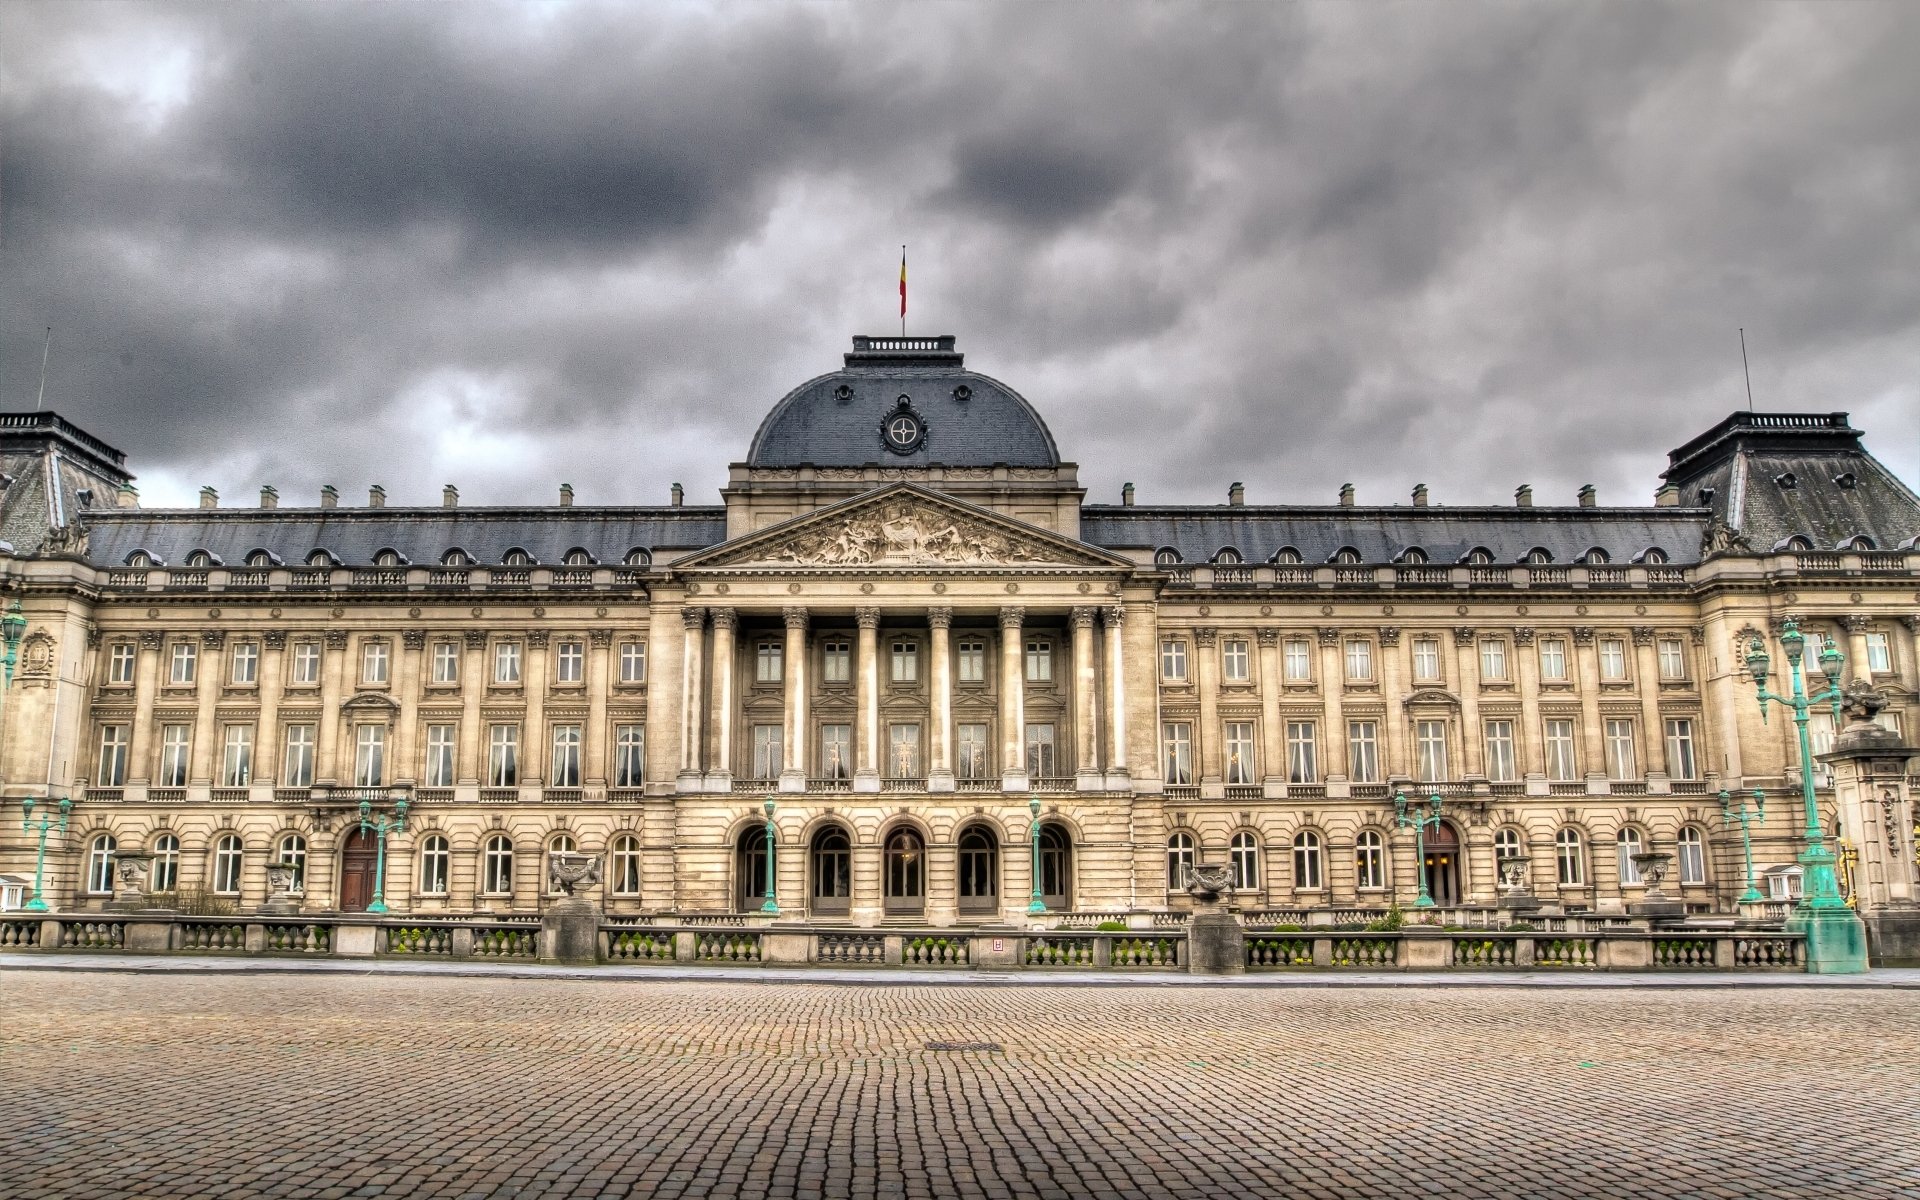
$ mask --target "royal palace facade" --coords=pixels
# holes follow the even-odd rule
[[[550,902],[547,851],[600,855],[607,911],[670,917],[763,911],[860,926],[1007,924],[1068,914],[1138,915],[1184,908],[1193,864],[1230,864],[1242,908],[1378,910],[1427,890],[1444,907],[1493,905],[1503,859],[1516,857],[1548,908],[1616,912],[1644,891],[1633,853],[1672,852],[1667,888],[1693,913],[1732,913],[1747,884],[1741,827],[1723,813],[1720,791],[1769,800],[1750,837],[1759,886],[1777,899],[1798,888],[1800,756],[1790,720],[1762,721],[1743,656],[1791,617],[1846,655],[1845,674],[1884,696],[1881,724],[1916,728],[1920,497],[1868,454],[1844,414],[1736,414],[1678,448],[1650,505],[1538,504],[1523,486],[1510,507],[1441,506],[1420,486],[1400,504],[1258,505],[1235,483],[1212,505],[1091,504],[1035,408],[1003,382],[966,370],[952,338],[871,338],[773,406],[714,505],[600,506],[463,507],[450,486],[440,507],[343,506],[332,488],[296,507],[264,487],[257,506],[141,509],[124,454],[52,413],[0,414],[0,580],[22,617],[0,731],[0,871],[30,891],[38,845],[19,817],[72,807],[47,841],[41,898],[69,912],[108,904],[120,859],[138,859],[157,904],[194,895],[250,912],[268,900],[268,864],[293,866],[293,900],[304,912],[535,913]],[[1393,806],[1401,792],[1442,814],[1418,839]],[[1824,711],[1813,718],[1816,750],[1834,729]],[[1833,805],[1829,769],[1814,762],[1819,794]]]

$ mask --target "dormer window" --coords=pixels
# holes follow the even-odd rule
[[[1291,565],[1300,564],[1303,560],[1301,552],[1295,548],[1288,546],[1282,548],[1275,553],[1272,560],[1276,565]]]
[[[142,551],[135,551],[126,558],[126,565],[135,568],[149,568],[155,565],[155,561],[152,556]]]
[[[563,559],[563,564],[572,567],[584,567],[593,565],[594,561],[592,556],[585,549],[577,548],[567,552]]]
[[[1344,565],[1358,564],[1361,560],[1359,552],[1351,547],[1341,547],[1329,560],[1335,564]]]
[[[266,550],[256,550],[247,556],[246,563],[249,567],[260,568],[270,567],[273,563],[272,557]]]
[[[1490,550],[1482,547],[1477,547],[1467,553],[1463,560],[1466,565],[1481,566],[1490,565],[1494,562],[1494,558]]]
[[[375,566],[386,567],[397,567],[405,564],[405,560],[397,551],[390,549],[384,549],[377,553],[374,560]]]
[[[442,565],[450,567],[464,567],[472,565],[473,561],[472,557],[461,549],[453,549],[446,552],[442,557],[441,561]]]
[[[1552,563],[1553,559],[1551,552],[1541,547],[1536,547],[1526,552],[1521,561],[1528,565],[1543,565]]]
[[[642,568],[651,566],[652,558],[650,551],[644,548],[634,548],[625,555],[623,561],[626,566]]]
[[[1179,551],[1171,547],[1163,547],[1155,552],[1155,565],[1163,568],[1179,565],[1182,560]]]
[[[1602,565],[1610,562],[1610,556],[1607,551],[1601,548],[1595,547],[1587,550],[1581,557],[1581,563],[1588,565]]]
[[[185,566],[189,568],[200,569],[211,567],[213,563],[212,556],[204,550],[197,550],[190,553],[185,560]]]
[[[1848,551],[1863,552],[1876,550],[1876,543],[1869,537],[1863,535],[1850,538],[1842,544],[1841,549]]]
[[[314,567],[329,567],[335,564],[335,560],[329,552],[323,549],[316,549],[307,557],[307,565]]]
[[[508,551],[502,558],[502,565],[510,567],[528,567],[534,565],[534,559],[528,552],[517,548]]]
[[[1636,557],[1638,562],[1650,565],[1666,564],[1670,559],[1666,552],[1657,547],[1649,547]]]
[[[1428,554],[1421,547],[1409,547],[1402,552],[1397,561],[1404,564],[1417,565],[1426,564],[1430,561]]]
[[[1791,490],[1797,487],[1797,479],[1793,472],[1781,472],[1774,477],[1774,481],[1782,490]]]
[[[1857,478],[1852,472],[1844,472],[1835,476],[1833,482],[1843,490],[1853,490],[1857,484]]]
[[[1811,552],[1813,548],[1811,540],[1803,536],[1796,535],[1786,540],[1785,547],[1788,552],[1802,553]]]
[[[1221,565],[1236,565],[1241,564],[1243,560],[1237,549],[1230,547],[1224,547],[1217,551],[1213,559],[1214,563]]]

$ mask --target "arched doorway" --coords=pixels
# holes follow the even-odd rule
[[[997,914],[999,906],[999,849],[997,839],[989,827],[974,824],[963,831],[958,841],[958,910],[964,916],[989,916]]]
[[[365,912],[374,899],[374,887],[378,861],[379,848],[374,836],[366,830],[356,827],[341,841],[340,910],[346,912]]]
[[[1071,841],[1066,829],[1056,824],[1043,824],[1040,835],[1040,865],[1042,902],[1050,910],[1064,911],[1070,909],[1072,901]]]
[[[912,829],[900,828],[890,834],[885,842],[883,907],[888,915],[917,915],[925,910],[925,858],[924,843],[919,834]]]
[[[760,912],[765,902],[768,883],[766,833],[763,825],[753,825],[742,831],[737,844],[735,871],[736,889],[736,912]]]
[[[1443,822],[1427,834],[1425,845],[1424,873],[1428,891],[1436,906],[1447,907],[1458,905],[1460,901],[1460,869],[1461,857],[1459,836],[1451,824]]]
[[[814,835],[810,849],[809,875],[810,879],[810,910],[813,915],[825,917],[844,917],[849,913],[851,890],[851,844],[847,832],[839,826],[827,826]]]

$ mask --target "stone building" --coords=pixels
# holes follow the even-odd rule
[[[441,507],[342,506],[333,488],[297,507],[264,488],[256,508],[141,509],[122,453],[51,413],[0,414],[0,577],[28,621],[5,702],[0,872],[31,877],[35,842],[20,831],[20,797],[72,798],[70,828],[49,841],[46,900],[60,910],[104,905],[119,857],[145,860],[149,893],[213,893],[248,911],[266,902],[268,862],[291,862],[305,911],[365,909],[383,860],[385,904],[407,914],[534,912],[547,902],[546,850],[604,855],[603,905],[615,912],[690,916],[777,908],[821,922],[932,924],[1025,920],[1036,894],[1050,914],[1138,914],[1185,906],[1184,872],[1196,862],[1230,863],[1244,909],[1373,910],[1429,892],[1450,908],[1494,903],[1499,858],[1522,855],[1536,895],[1568,910],[1616,910],[1642,893],[1633,851],[1672,851],[1670,888],[1694,912],[1730,912],[1745,887],[1740,830],[1723,818],[1718,791],[1763,789],[1771,802],[1752,834],[1763,890],[1793,893],[1800,761],[1789,721],[1762,722],[1742,661],[1749,641],[1797,615],[1888,698],[1878,720],[1897,732],[1915,728],[1920,498],[1867,453],[1844,414],[1735,414],[1676,450],[1651,505],[1537,504],[1524,486],[1512,506],[1362,505],[1348,487],[1328,506],[1248,504],[1238,483],[1211,505],[1091,504],[1037,411],[1008,385],[966,369],[952,338],[856,337],[842,368],[802,384],[773,406],[711,506],[599,507],[463,507],[449,485]],[[1439,795],[1444,819],[1419,848],[1392,803]],[[407,826],[381,843],[359,823],[405,799]],[[776,839],[768,889],[768,801]]]

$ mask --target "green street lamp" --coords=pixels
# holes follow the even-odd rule
[[[1427,830],[1431,828],[1437,830],[1442,820],[1443,800],[1437,792],[1431,795],[1424,808],[1417,801],[1410,805],[1405,792],[1401,791],[1395,797],[1396,822],[1399,828],[1412,828],[1416,834],[1416,868],[1420,891],[1414,907],[1424,909],[1436,906],[1428,887],[1425,865],[1424,844]]]
[[[376,875],[374,885],[375,898],[365,911],[385,915],[389,910],[384,901],[384,866],[386,842],[389,833],[405,833],[409,803],[402,798],[396,800],[391,814],[373,816],[371,802],[365,798],[360,801],[358,827],[362,832],[372,834],[377,840]]]
[[[20,599],[16,597],[0,620],[0,637],[4,637],[4,665],[5,685],[10,687],[16,667],[18,650],[27,625]]]
[[[780,910],[776,898],[776,873],[777,833],[774,817],[776,802],[771,795],[764,800],[766,872],[764,902],[759,911],[766,914],[778,914]]]
[[[1745,795],[1741,797],[1738,808],[1732,806],[1733,797],[1729,791],[1724,789],[1719,793],[1722,814],[1725,819],[1739,824],[1742,834],[1746,889],[1738,902],[1742,904],[1763,902],[1764,897],[1757,888],[1755,880],[1749,824],[1765,819],[1765,797],[1763,791],[1756,788],[1752,794],[1755,806],[1747,807]]]
[[[72,803],[67,797],[59,800],[59,817],[56,825],[50,812],[43,812],[37,824],[38,844],[33,898],[22,907],[25,912],[48,912],[49,908],[43,897],[44,866],[47,836],[50,829],[63,835],[68,827]],[[23,813],[22,832],[33,833],[37,826],[32,817],[35,801],[31,796],[22,799]]]
[[[1042,884],[1040,839],[1041,831],[1040,819],[1041,805],[1039,798],[1035,796],[1029,801],[1030,817],[1031,865],[1032,886],[1031,897],[1027,910],[1029,914],[1041,914],[1047,911],[1043,897]]]
[[[1772,663],[1763,642],[1755,636],[1745,662],[1753,678],[1764,723],[1769,701],[1786,705],[1794,714],[1799,743],[1806,844],[1798,859],[1803,869],[1803,894],[1785,928],[1805,936],[1806,970],[1811,973],[1861,973],[1869,968],[1864,924],[1840,893],[1834,867],[1836,858],[1826,843],[1814,791],[1814,762],[1808,726],[1811,708],[1830,703],[1837,724],[1841,711],[1840,679],[1844,658],[1830,643],[1817,659],[1827,685],[1819,694],[1809,695],[1804,687],[1802,663],[1804,640],[1795,620],[1787,619],[1779,639],[1788,660],[1791,696],[1781,696],[1766,689]]]

